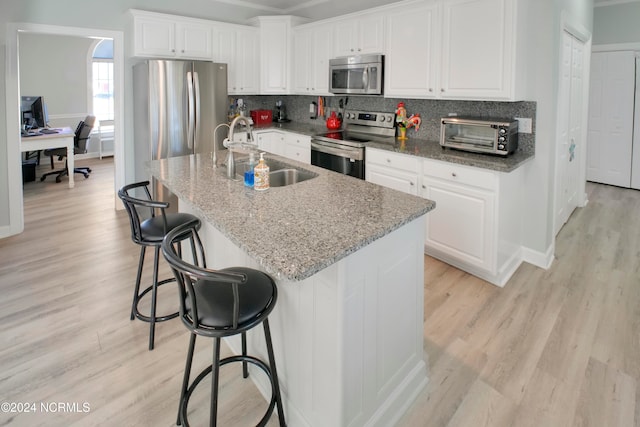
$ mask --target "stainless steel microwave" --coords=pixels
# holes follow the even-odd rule
[[[511,119],[492,119],[461,117],[448,117],[441,119],[441,126],[440,145],[444,147],[448,147],[466,151],[502,155],[506,155],[512,153],[517,149],[518,143],[518,121]]]
[[[336,94],[348,94],[381,95],[383,92],[383,67],[384,59],[383,55],[372,54],[344,57],[331,59],[329,63],[329,92]]]

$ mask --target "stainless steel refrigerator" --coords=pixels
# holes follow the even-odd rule
[[[149,60],[134,66],[134,136],[136,181],[151,179],[145,169],[145,163],[154,160],[197,153],[209,153],[213,151],[214,131],[218,124],[227,122],[227,64],[201,61]],[[177,199],[166,188],[152,181],[154,199],[170,202],[172,210],[177,209]],[[221,127],[218,131],[217,143],[220,145],[226,133],[226,127]]]

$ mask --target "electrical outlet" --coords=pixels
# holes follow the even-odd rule
[[[532,133],[532,119],[530,118],[519,118],[517,117],[514,119],[518,121],[518,132],[528,134]]]

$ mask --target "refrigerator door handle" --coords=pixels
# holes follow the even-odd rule
[[[194,87],[192,73],[190,70],[186,75],[187,81],[188,100],[187,105],[188,118],[187,137],[187,145],[189,149],[193,149],[194,133]]]
[[[201,107],[200,106],[200,88],[198,72],[193,72],[193,80],[195,96],[195,108],[194,131],[194,139],[193,137],[194,145],[194,153],[199,151],[198,150],[197,144],[199,140],[200,118]]]

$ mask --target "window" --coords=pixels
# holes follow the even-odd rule
[[[113,41],[110,39],[104,39],[99,42],[94,49],[92,60],[93,103],[93,112],[97,119],[102,121],[114,119],[114,101],[113,90],[114,86],[113,55]]]

